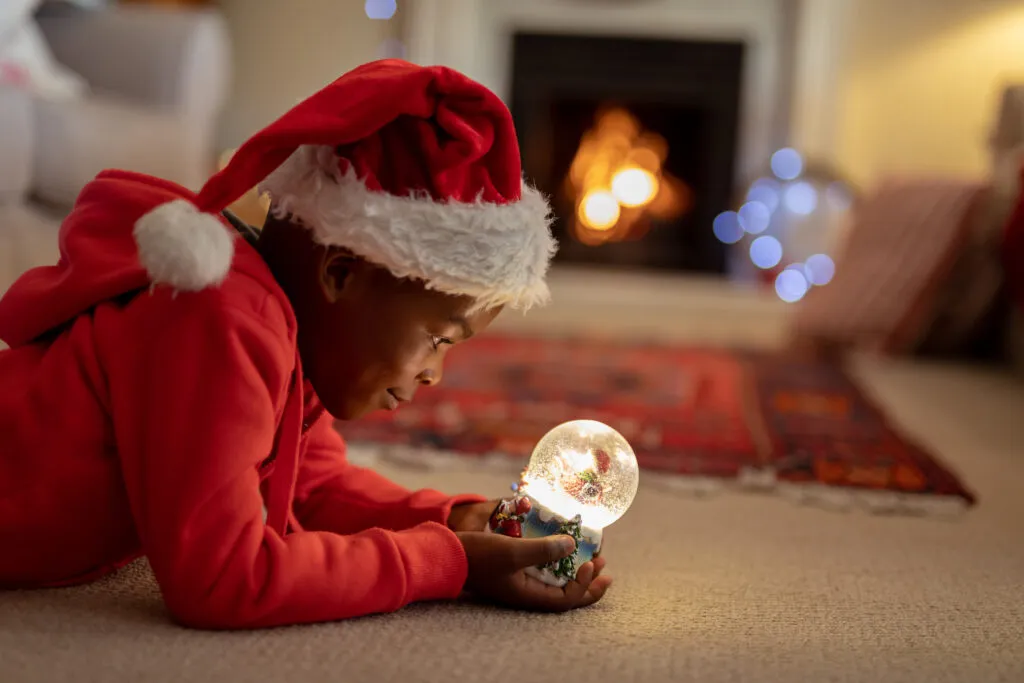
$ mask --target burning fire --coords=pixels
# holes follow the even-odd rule
[[[650,217],[669,219],[684,213],[690,206],[689,189],[680,181],[670,176],[662,169],[668,152],[667,144],[661,136],[643,130],[634,116],[622,109],[611,109],[599,113],[594,127],[584,135],[569,171],[568,188],[576,204],[575,236],[583,243],[594,245],[628,239],[637,239],[647,232]]]

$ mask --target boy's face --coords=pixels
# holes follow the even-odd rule
[[[261,250],[291,301],[298,320],[298,341],[306,377],[310,380],[325,408],[337,419],[354,419],[376,409],[397,409],[401,403],[411,400],[420,387],[441,381],[443,361],[451,348],[485,329],[501,309],[472,312],[473,302],[471,298],[453,296],[426,289],[421,282],[395,278],[386,270],[345,253],[313,244],[306,229],[270,218],[261,235]]]
[[[426,289],[421,282],[395,279],[388,271],[361,260],[341,257],[326,265],[319,301],[315,304],[313,318],[299,321],[299,337],[305,371],[326,409],[338,419],[354,419],[376,409],[395,410],[404,402],[411,401],[418,389],[441,382],[445,357],[451,348],[485,329],[497,315],[500,309],[471,313],[473,299],[443,294]]]

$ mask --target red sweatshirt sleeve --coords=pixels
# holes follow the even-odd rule
[[[399,532],[426,522],[446,524],[451,510],[455,505],[485,501],[484,497],[471,495],[449,496],[440,492],[427,489],[411,492],[371,470],[349,464],[345,458],[345,444],[340,434],[334,429],[331,418],[325,415],[310,430],[300,468],[294,510],[299,521],[307,530],[329,531],[342,534],[352,534],[375,526]]]
[[[459,594],[467,572],[465,555],[456,536],[442,524],[427,522],[400,532],[374,528],[349,536],[311,530],[281,536],[264,524],[257,467],[272,451],[276,422],[292,375],[294,356],[285,325],[269,325],[266,317],[237,304],[218,290],[172,297],[164,288],[153,294],[142,294],[118,314],[121,324],[111,328],[106,362],[117,447],[138,532],[170,612],[185,625],[213,628],[249,628],[331,620],[395,610],[413,601],[449,598]]]

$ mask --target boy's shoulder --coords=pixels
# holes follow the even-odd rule
[[[255,247],[258,231],[225,211],[223,218],[238,232],[232,264],[229,274],[221,284],[200,293],[200,299],[205,299],[215,306],[232,310],[260,323],[267,329],[294,342],[297,328],[294,312],[286,295],[277,282],[266,263]]]

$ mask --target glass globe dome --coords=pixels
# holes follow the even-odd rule
[[[537,443],[522,479],[522,492],[561,517],[569,520],[579,513],[584,527],[598,531],[618,520],[629,508],[638,489],[639,473],[635,454],[627,441],[617,431],[602,423],[591,420],[579,420],[561,424],[550,431]]]

